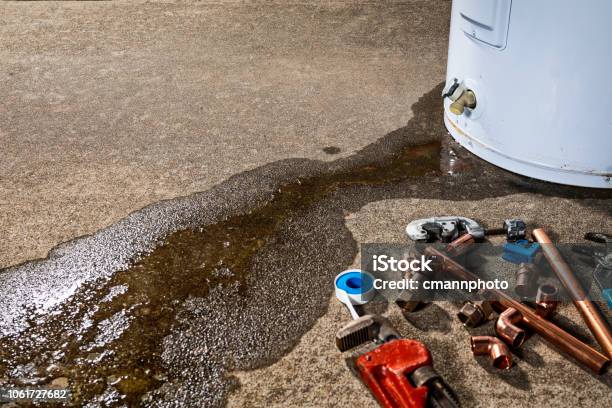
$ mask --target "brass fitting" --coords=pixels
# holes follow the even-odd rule
[[[395,302],[402,311],[403,314],[414,312],[416,310],[425,303],[423,299],[426,299],[426,294],[423,288],[423,283],[431,278],[430,273],[424,272],[415,272],[412,276],[412,280],[418,283],[418,289],[406,289],[400,293]]]
[[[515,325],[522,320],[522,314],[513,308],[508,308],[503,312],[501,313],[496,323],[495,329],[498,336],[513,348],[517,348],[521,346],[525,338],[525,331]]]
[[[474,356],[485,355],[489,355],[494,367],[501,369],[509,369],[512,365],[512,360],[510,352],[506,344],[496,337],[488,336],[473,336],[470,338],[471,348]]]
[[[538,289],[536,297],[536,314],[544,318],[551,317],[555,312],[557,308],[559,302],[557,297],[558,291],[556,287],[550,284],[542,284]]]
[[[467,301],[461,308],[457,315],[460,321],[467,327],[473,328],[478,326],[484,322],[490,319],[494,312],[490,302],[486,300],[479,300],[477,301]]]
[[[522,298],[526,298],[533,295],[535,287],[535,283],[537,280],[539,274],[536,268],[531,264],[521,263],[516,273],[516,282],[514,290],[516,294]]]
[[[476,98],[474,93],[470,90],[465,90],[456,100],[450,104],[450,110],[453,114],[458,115],[462,115],[466,107],[472,109],[476,107]]]

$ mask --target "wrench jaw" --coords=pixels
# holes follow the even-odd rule
[[[352,349],[370,341],[379,343],[383,343],[400,337],[389,321],[384,317],[376,315],[365,315],[356,320],[351,321],[337,332],[336,337],[336,346],[342,352]]]
[[[372,351],[357,358],[356,367],[362,379],[382,407],[389,408],[403,407],[408,408],[425,408],[429,392],[426,385],[414,386],[409,379],[410,375],[421,367],[432,365],[430,353],[422,343],[413,340],[403,339],[398,339],[383,344]]]

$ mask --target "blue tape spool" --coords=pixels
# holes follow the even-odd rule
[[[358,270],[346,272],[339,276],[335,283],[337,288],[342,290],[351,295],[361,295],[371,290],[373,286],[373,281],[371,276],[362,272]]]

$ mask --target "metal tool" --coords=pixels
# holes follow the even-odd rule
[[[485,233],[485,229],[479,225],[476,221],[465,217],[453,216],[445,216],[441,217],[435,217],[415,220],[409,223],[406,228],[406,232],[409,238],[415,241],[433,242],[437,240],[448,243],[456,239],[464,233],[468,233],[478,240],[484,238]]]
[[[392,408],[424,408],[428,402],[431,407],[454,408],[460,406],[453,392],[432,367],[432,360],[429,352],[423,344],[414,340],[400,339],[399,335],[388,319],[381,316],[367,315],[351,322],[336,334],[336,344],[340,351],[345,351],[371,341],[381,344],[373,350],[358,357],[355,362],[355,367],[361,378],[382,406]],[[429,393],[429,402],[427,397]]]
[[[336,335],[336,344],[341,353],[362,344],[367,341],[371,341],[375,340],[380,343],[399,336],[387,319],[381,316],[367,315],[360,317],[354,305],[362,305],[370,301],[375,294],[373,286],[373,278],[371,274],[360,270],[347,270],[337,275],[334,282],[335,288],[335,293],[338,300],[346,306],[354,320],[338,331]]]
[[[336,335],[336,344],[341,353],[368,342],[373,342],[378,345],[375,349],[358,357],[355,361],[355,367],[361,378],[384,408],[423,408],[427,406],[443,408],[458,408],[459,404],[453,392],[432,367],[431,355],[423,344],[413,340],[401,339],[397,331],[386,317],[370,314],[359,317],[354,305],[367,303],[374,295],[372,275],[359,270],[349,270],[338,275],[335,280],[336,297],[347,306],[354,320],[339,330]]]
[[[371,391],[382,407],[389,408],[423,408],[427,406],[443,408],[454,408],[459,407],[459,403],[454,393],[432,366],[432,360],[428,349],[419,341],[404,339],[397,339],[386,343],[369,352],[358,357],[355,364],[361,378]]]
[[[336,346],[342,352],[349,350],[370,341],[380,344],[400,337],[396,330],[388,320],[382,316],[368,314],[350,322],[336,333]]]
[[[439,241],[446,243],[454,242],[455,246],[459,246],[460,242],[455,240],[466,233],[471,237],[474,242],[480,242],[485,236],[498,235],[506,235],[507,241],[514,241],[525,238],[526,234],[526,225],[524,221],[520,219],[509,219],[505,220],[501,228],[497,228],[485,229],[478,223],[472,219],[466,217],[456,216],[441,216],[414,220],[409,223],[406,228],[406,232],[409,238],[414,241],[434,242]]]
[[[506,219],[504,222],[503,227],[506,231],[506,239],[511,242],[527,238],[526,237],[526,223],[521,219]]]

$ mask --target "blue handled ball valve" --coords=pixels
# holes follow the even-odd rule
[[[533,263],[537,255],[541,248],[539,243],[531,242],[525,239],[521,239],[513,242],[506,242],[504,245],[502,259],[515,264],[528,263]]]

